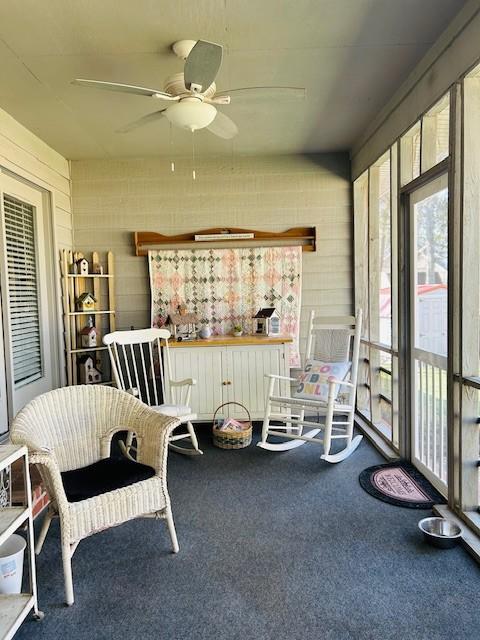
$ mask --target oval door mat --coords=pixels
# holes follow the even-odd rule
[[[359,476],[359,482],[363,489],[371,495],[380,500],[398,506],[417,509],[430,509],[436,504],[442,504],[446,502],[444,498],[422,474],[411,464],[411,463],[401,460],[370,467],[362,471]]]

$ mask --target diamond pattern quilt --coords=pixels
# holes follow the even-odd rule
[[[151,288],[152,326],[163,326],[169,313],[175,312],[180,304],[186,305],[188,312],[197,312],[203,326],[208,325],[213,334],[221,335],[230,333],[234,325],[241,324],[245,333],[253,332],[253,317],[262,307],[275,307],[281,318],[281,333],[293,337],[290,353],[290,367],[300,367],[299,348],[298,344],[301,301],[302,267],[302,247],[250,247],[244,248],[167,250],[149,251],[148,257]]]

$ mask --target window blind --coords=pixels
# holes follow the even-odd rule
[[[34,207],[4,193],[3,202],[4,208],[7,275],[14,383],[17,387],[42,376],[42,357],[40,328],[35,231]]]

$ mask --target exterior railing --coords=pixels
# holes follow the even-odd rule
[[[394,419],[393,387],[395,383],[392,374],[392,361],[395,356],[394,352],[386,346],[362,340],[362,355],[359,370],[359,383],[357,409],[362,418],[392,447],[398,450],[398,441],[395,428]]]
[[[445,484],[447,483],[447,456],[448,452],[447,427],[447,370],[429,363],[417,359],[415,376],[416,400],[416,437],[415,446],[416,456],[423,465]]]

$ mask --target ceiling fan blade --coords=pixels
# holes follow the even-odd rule
[[[150,123],[158,120],[163,117],[163,113],[167,110],[163,109],[146,115],[124,126],[117,130],[118,133],[126,133]]]
[[[217,44],[205,41],[199,40],[192,49],[185,63],[184,74],[185,85],[187,89],[197,93],[205,91],[214,81],[221,66],[223,53],[223,47]]]
[[[294,87],[245,87],[217,93],[212,100],[215,102],[216,98],[223,98],[227,96],[231,96],[231,104],[236,104],[247,103],[256,100],[283,100],[292,99],[296,100],[305,98],[305,89]]]
[[[71,84],[111,91],[158,98],[165,100],[172,101],[178,100],[178,97],[169,94],[159,90],[147,88],[131,85],[104,81],[84,79],[74,79]]]
[[[207,128],[209,131],[218,136],[225,139],[230,139],[234,137],[238,133],[238,129],[235,123],[227,116],[221,112],[217,110],[217,115],[211,124]]]

